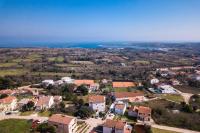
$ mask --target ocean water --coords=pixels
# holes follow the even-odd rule
[[[23,43],[25,44],[0,44],[0,48],[116,48],[120,49],[127,48],[144,49],[155,50],[153,49],[157,49],[160,47],[156,47],[153,45],[149,45],[145,43],[146,44],[137,43],[133,43],[115,42],[110,43],[100,42],[94,42],[88,43],[82,42],[84,43],[37,43],[29,44]]]

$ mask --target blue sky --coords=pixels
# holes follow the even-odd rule
[[[0,0],[0,43],[9,42],[69,42],[73,41],[77,42],[86,41],[200,41],[200,0]]]

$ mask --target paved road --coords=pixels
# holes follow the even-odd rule
[[[90,133],[93,129],[99,125],[103,124],[104,122],[104,121],[100,119],[90,118],[85,121],[89,126],[90,124],[90,127],[87,131],[87,133]]]
[[[178,132],[183,133],[200,133],[200,132],[196,131],[189,130],[180,128],[171,127],[160,125],[154,124],[150,125],[155,128],[166,130]]]
[[[0,115],[0,120],[9,119],[31,119],[38,120],[42,122],[48,120],[48,117],[32,116],[25,116],[11,115]]]

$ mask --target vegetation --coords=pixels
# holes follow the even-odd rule
[[[177,132],[166,130],[156,128],[152,128],[151,127],[152,133],[179,133]]]
[[[9,133],[10,131],[14,131],[14,133],[29,133],[30,131],[31,126],[31,122],[26,121],[28,120],[11,119],[6,119],[8,120],[4,120],[0,121],[0,132],[3,133]]]
[[[43,123],[39,125],[36,130],[41,133],[56,133],[56,130],[54,126],[47,125],[49,124],[47,123]]]
[[[162,93],[161,98],[173,101],[179,103],[184,101],[183,97],[182,96],[177,94],[178,95],[174,94],[163,94]]]

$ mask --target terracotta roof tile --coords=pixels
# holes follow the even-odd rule
[[[127,123],[120,120],[113,120],[107,119],[105,123],[104,122],[103,126],[111,128],[122,129],[124,129],[126,124]]]
[[[139,96],[144,96],[144,93],[140,92],[115,92],[114,94],[116,98],[127,98]]]
[[[51,116],[48,121],[51,122],[53,122],[67,125],[75,118],[70,116],[59,114],[55,114]]]
[[[0,103],[5,104],[9,104],[13,102],[14,99],[15,101],[16,97],[12,96],[7,96],[9,97],[6,97],[2,99],[0,99]]]
[[[149,114],[151,113],[151,108],[142,106],[139,106],[138,109],[138,113],[142,113]]]
[[[105,101],[105,96],[97,95],[90,95],[89,98],[89,102],[98,103],[106,102]]]
[[[122,110],[125,108],[125,104],[115,104],[115,108]]]
[[[83,84],[90,85],[94,84],[94,80],[75,80],[74,83],[75,84],[78,86],[82,85]]]
[[[37,102],[36,106],[48,105],[49,102],[52,96],[42,96],[42,98],[41,96]]]
[[[115,88],[124,88],[131,87],[135,87],[137,85],[133,82],[113,82],[112,84],[114,89]]]

